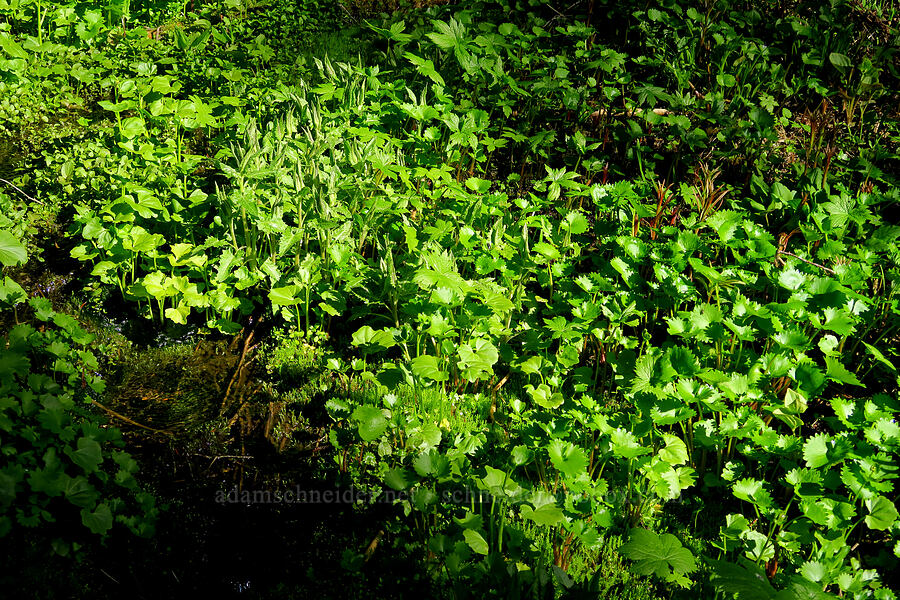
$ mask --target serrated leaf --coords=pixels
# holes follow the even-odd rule
[[[621,554],[632,560],[637,561],[633,568],[635,572],[642,575],[654,574],[660,577],[667,579],[672,571],[676,575],[683,575],[694,571],[697,567],[695,557],[674,535],[668,534],[660,535],[644,529],[631,529],[629,541],[618,549]]]
[[[557,439],[551,442],[547,447],[549,457],[554,467],[567,477],[574,478],[585,472],[588,464],[588,458],[585,452],[580,448],[575,446],[570,442]]]
[[[833,380],[850,385],[863,386],[855,374],[846,369],[842,363],[836,357],[825,356],[826,368],[826,375]]]
[[[688,460],[688,451],[685,442],[676,436],[669,434],[664,434],[663,437],[666,443],[665,447],[661,448],[658,453],[659,457],[668,464],[673,466],[685,464]]]
[[[803,273],[793,268],[788,268],[778,276],[778,281],[781,286],[793,291],[799,290],[802,287],[806,280],[806,275]]]
[[[408,489],[412,485],[412,481],[409,472],[402,467],[395,467],[385,474],[383,483],[393,490],[401,491]]]
[[[628,459],[651,452],[653,449],[642,446],[632,432],[622,428],[618,428],[610,433],[610,440],[613,453],[621,457]]]
[[[803,455],[807,468],[817,468],[828,464],[828,453],[830,437],[827,434],[821,433],[810,438],[805,442],[803,450]]]
[[[438,477],[442,477],[450,473],[450,463],[448,458],[435,449],[432,449],[421,454],[413,461],[413,466],[416,473],[422,477],[431,476]]]
[[[541,384],[535,388],[532,384],[527,384],[525,389],[531,399],[540,407],[550,410],[557,408],[563,404],[564,399],[561,393],[557,392],[552,392],[551,388],[546,384]]]

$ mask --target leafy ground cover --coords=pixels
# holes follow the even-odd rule
[[[891,2],[586,1],[564,6],[544,0],[389,5],[275,1],[52,3],[0,1],[0,302],[6,342],[0,365],[0,534],[10,555],[3,585],[52,597],[140,589],[151,598],[188,591],[271,598],[432,595],[436,597],[829,599],[895,598],[898,557],[898,295],[900,103],[898,13]],[[354,502],[286,504],[270,500],[292,487],[305,492],[355,491]],[[49,583],[41,573],[60,567],[68,577]]]

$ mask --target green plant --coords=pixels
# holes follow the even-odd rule
[[[138,465],[128,453],[121,450],[122,440],[119,431],[104,426],[86,407],[92,395],[104,391],[104,382],[95,373],[98,367],[97,359],[88,347],[92,339],[71,316],[54,311],[47,300],[38,296],[29,298],[19,285],[7,276],[2,285],[2,305],[6,312],[25,301],[33,316],[29,322],[18,322],[4,337],[4,360],[0,378],[0,429],[4,432],[2,450],[5,460],[0,472],[0,536],[23,535],[24,531],[40,527],[60,553],[67,553],[82,536],[70,533],[69,522],[78,521],[93,534],[105,535],[118,522],[140,536],[151,536],[157,511],[153,496],[141,490],[135,477]],[[0,233],[0,259],[5,269],[25,261],[25,248],[7,231]]]

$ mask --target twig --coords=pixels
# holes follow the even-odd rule
[[[836,273],[834,270],[826,266],[822,265],[801,257],[793,253],[778,249],[777,254],[781,255],[781,254],[796,258],[801,261],[821,269],[832,275]]]
[[[510,376],[511,372],[508,372],[497,384],[492,387],[491,391],[492,397],[492,401],[491,406],[489,412],[489,417],[492,423],[493,422],[495,413],[497,408],[497,393],[500,388],[507,382]]]
[[[254,456],[242,455],[221,455],[223,456],[209,457],[205,458],[212,458],[208,468],[211,468],[217,460],[221,458],[232,459],[252,459]],[[197,456],[202,456],[201,454]]]
[[[5,179],[0,178],[0,182],[4,183],[20,193],[24,197],[30,201],[40,204],[44,204],[45,203],[32,197],[26,193],[20,188],[11,182]]]
[[[251,330],[244,342],[241,355],[238,362],[235,370],[230,380],[223,398],[220,410],[220,415],[224,414],[225,410],[229,404],[229,399],[233,385],[246,366],[246,358],[249,352],[252,352],[257,346],[251,344],[255,331]]]
[[[221,459],[250,459],[255,458],[251,455],[221,455],[213,456],[196,453],[192,453],[191,456],[195,456],[205,458],[216,460]]]
[[[496,393],[509,379],[511,372],[509,372],[495,385],[492,388],[492,393],[496,394]]]
[[[557,14],[549,20],[548,25],[560,17],[566,17],[565,12],[566,12],[575,6],[579,2],[575,2],[566,8],[561,12],[551,5],[545,5]]]
[[[102,573],[116,584],[121,585],[119,581],[113,577],[103,569],[99,568],[100,572]]]
[[[629,117],[642,115],[646,113],[652,113],[658,116],[666,116],[674,113],[667,109],[658,108],[652,109],[635,108],[633,109],[627,109],[620,111],[610,111],[606,109],[600,109],[591,113],[590,117],[593,121],[597,121],[602,117],[609,116],[620,117],[622,116]]]
[[[353,16],[344,4],[343,2],[339,2],[338,5],[344,12],[353,22],[358,24],[360,22],[357,18]]]
[[[152,432],[167,435],[174,436],[173,432],[155,429],[141,424],[107,407],[93,399],[89,399],[90,402],[96,406],[107,412],[111,415],[132,425]]]

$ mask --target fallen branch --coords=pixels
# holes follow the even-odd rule
[[[25,198],[30,201],[40,204],[44,204],[45,203],[32,197],[26,193],[20,188],[11,182],[5,179],[0,178],[0,183],[3,183],[12,188],[21,194]]]
[[[830,274],[835,274],[834,270],[826,266],[822,265],[801,257],[793,253],[779,249],[776,254],[782,255],[786,255],[797,259],[803,262],[819,268],[825,271]]]
[[[212,456],[203,454],[193,453],[190,455],[209,459],[211,459],[214,461],[220,459],[250,459],[255,458],[251,455],[222,455]]]
[[[593,112],[590,116],[592,120],[597,121],[602,117],[610,116],[617,117],[629,117],[641,115],[648,113],[652,113],[659,116],[666,116],[673,113],[667,109],[657,108],[648,110],[640,108],[634,108],[621,111],[612,111],[605,109],[600,109]]]
[[[172,436],[175,434],[170,431],[155,429],[139,423],[107,407],[93,399],[88,399],[91,403],[105,411],[111,415],[125,422],[140,428],[156,433]]]

